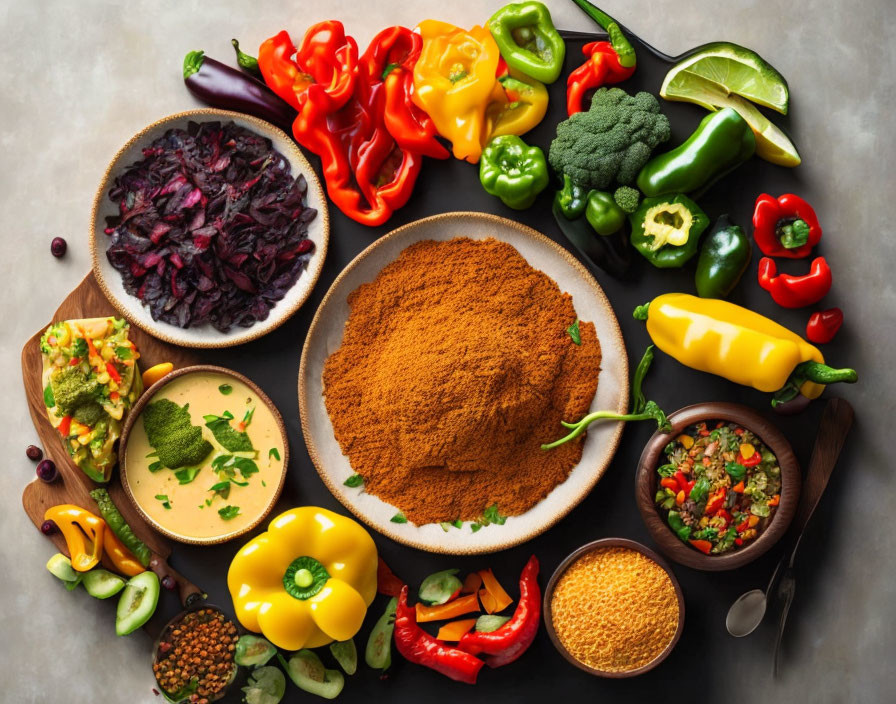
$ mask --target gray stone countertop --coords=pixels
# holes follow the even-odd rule
[[[3,40],[0,124],[1,280],[2,423],[9,455],[0,476],[0,549],[4,568],[0,580],[0,700],[19,703],[151,701],[150,642],[142,633],[116,640],[107,607],[82,592],[70,595],[56,590],[43,566],[53,549],[22,512],[20,495],[34,470],[23,449],[37,439],[25,406],[19,360],[22,345],[89,270],[88,222],[94,190],[111,156],[135,131],[159,117],[196,105],[179,80],[181,59],[188,50],[202,48],[213,56],[230,59],[232,35],[251,48],[284,26],[297,33],[312,21],[340,18],[362,46],[382,27],[436,17],[465,27],[484,22],[502,2],[407,2],[331,0],[327,3],[224,0],[215,3],[88,0],[8,0],[0,5]],[[883,702],[891,699],[896,683],[891,655],[896,650],[893,507],[896,485],[890,442],[896,389],[893,361],[896,342],[895,238],[887,225],[896,191],[892,126],[896,107],[896,51],[890,33],[896,21],[896,5],[890,0],[839,1],[719,0],[602,0],[603,7],[651,43],[672,55],[712,39],[727,39],[750,47],[771,60],[788,79],[794,96],[791,127],[804,156],[801,178],[817,183],[825,194],[825,254],[834,265],[840,300],[856,350],[850,364],[861,371],[862,383],[848,391],[858,416],[851,443],[861,444],[860,460],[842,468],[852,479],[839,485],[843,507],[826,554],[825,581],[800,587],[812,595],[812,609],[803,609],[786,675],[774,682],[764,667],[732,668],[733,702]],[[570,2],[546,0],[559,28],[590,30],[591,25]],[[68,239],[69,255],[58,261],[49,256],[49,241],[56,234]],[[702,691],[696,672],[692,696],[721,696]]]

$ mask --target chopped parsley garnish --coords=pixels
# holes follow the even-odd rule
[[[233,392],[233,388],[230,384],[221,384],[218,388],[219,392],[223,395],[229,395]]]
[[[171,504],[169,499],[167,495],[159,494],[160,495],[155,495],[155,499],[159,500],[167,511],[171,509]]]
[[[355,488],[364,485],[364,479],[362,475],[356,473],[352,475],[343,482],[344,485],[351,488]]]
[[[241,509],[237,506],[229,505],[218,510],[220,517],[224,520],[231,520],[239,515]]]
[[[200,471],[201,467],[188,467],[174,472],[175,476],[178,480],[179,484],[183,485],[191,483],[196,477]]]
[[[403,513],[399,511],[390,519],[391,522],[399,524],[403,524],[408,522],[407,518],[405,517]]]
[[[573,342],[577,345],[581,345],[581,336],[579,326],[579,321],[578,319],[566,329],[571,338]]]
[[[269,449],[269,458],[271,458],[275,459],[280,462],[281,458],[279,451],[276,447]]]

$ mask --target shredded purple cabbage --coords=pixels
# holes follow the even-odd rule
[[[107,218],[106,234],[111,238],[106,254],[113,267],[121,274],[126,291],[148,307],[153,319],[186,328],[210,324],[223,333],[235,326],[247,327],[267,318],[270,310],[294,285],[313,253],[314,245],[307,237],[308,226],[318,212],[306,206],[307,184],[303,175],[293,178],[289,161],[272,147],[270,140],[231,122],[189,122],[187,130],[171,129],[143,150],[143,159],[131,165],[115,180],[108,197],[119,205],[119,215]]]

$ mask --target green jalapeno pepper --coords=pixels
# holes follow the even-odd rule
[[[751,242],[741,227],[732,223],[727,215],[722,215],[717,220],[712,230],[705,239],[701,247],[695,277],[696,288],[699,296],[705,298],[725,298],[734,288],[748,267],[752,254]]]
[[[681,540],[686,542],[690,537],[692,529],[684,523],[679,512],[675,511],[670,511],[667,515],[667,522],[672,529]]]
[[[597,234],[603,236],[611,235],[619,231],[625,223],[626,214],[615,201],[612,194],[602,191],[592,190],[588,197],[585,215],[588,222]]]
[[[741,164],[754,154],[756,148],[754,135],[748,123],[731,107],[707,115],[694,132],[684,143],[672,150],[654,157],[641,170],[637,178],[637,186],[648,198],[673,193],[691,193],[701,191]]]
[[[520,210],[530,207],[538,195],[549,183],[546,159],[542,150],[536,146],[529,146],[517,135],[502,135],[492,139],[482,152],[480,163],[480,180],[484,189],[490,194],[499,197],[508,207]]]
[[[563,234],[576,248],[585,260],[617,279],[624,278],[631,264],[631,251],[623,230],[608,236],[597,236],[585,216],[570,219],[565,213],[561,204],[563,191],[558,191],[555,196],[552,207],[555,221]]]
[[[508,4],[496,11],[488,21],[488,27],[504,59],[509,66],[543,83],[551,83],[557,80],[562,70],[565,56],[565,43],[555,28],[548,8],[540,2],[528,1]]]
[[[682,194],[668,197],[646,198],[635,212],[629,216],[632,229],[630,238],[633,246],[652,264],[658,268],[680,268],[697,253],[700,236],[709,224],[709,218],[695,202]]]
[[[563,174],[563,187],[555,194],[555,202],[560,211],[566,219],[573,220],[584,215],[587,205],[589,191],[581,186],[573,182],[568,174]]]

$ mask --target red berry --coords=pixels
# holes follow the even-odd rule
[[[29,459],[33,461],[39,461],[43,458],[43,454],[42,450],[38,447],[34,445],[29,445],[26,449],[26,454]]]
[[[55,533],[58,529],[56,524],[51,520],[47,520],[42,524],[40,528],[41,532],[45,535],[51,535]]]
[[[45,482],[50,483],[56,480],[58,476],[58,472],[55,463],[49,459],[43,459],[37,466],[36,473],[39,478]]]
[[[67,244],[66,240],[60,237],[55,237],[51,242],[51,252],[53,256],[59,258],[65,255],[67,248]]]

